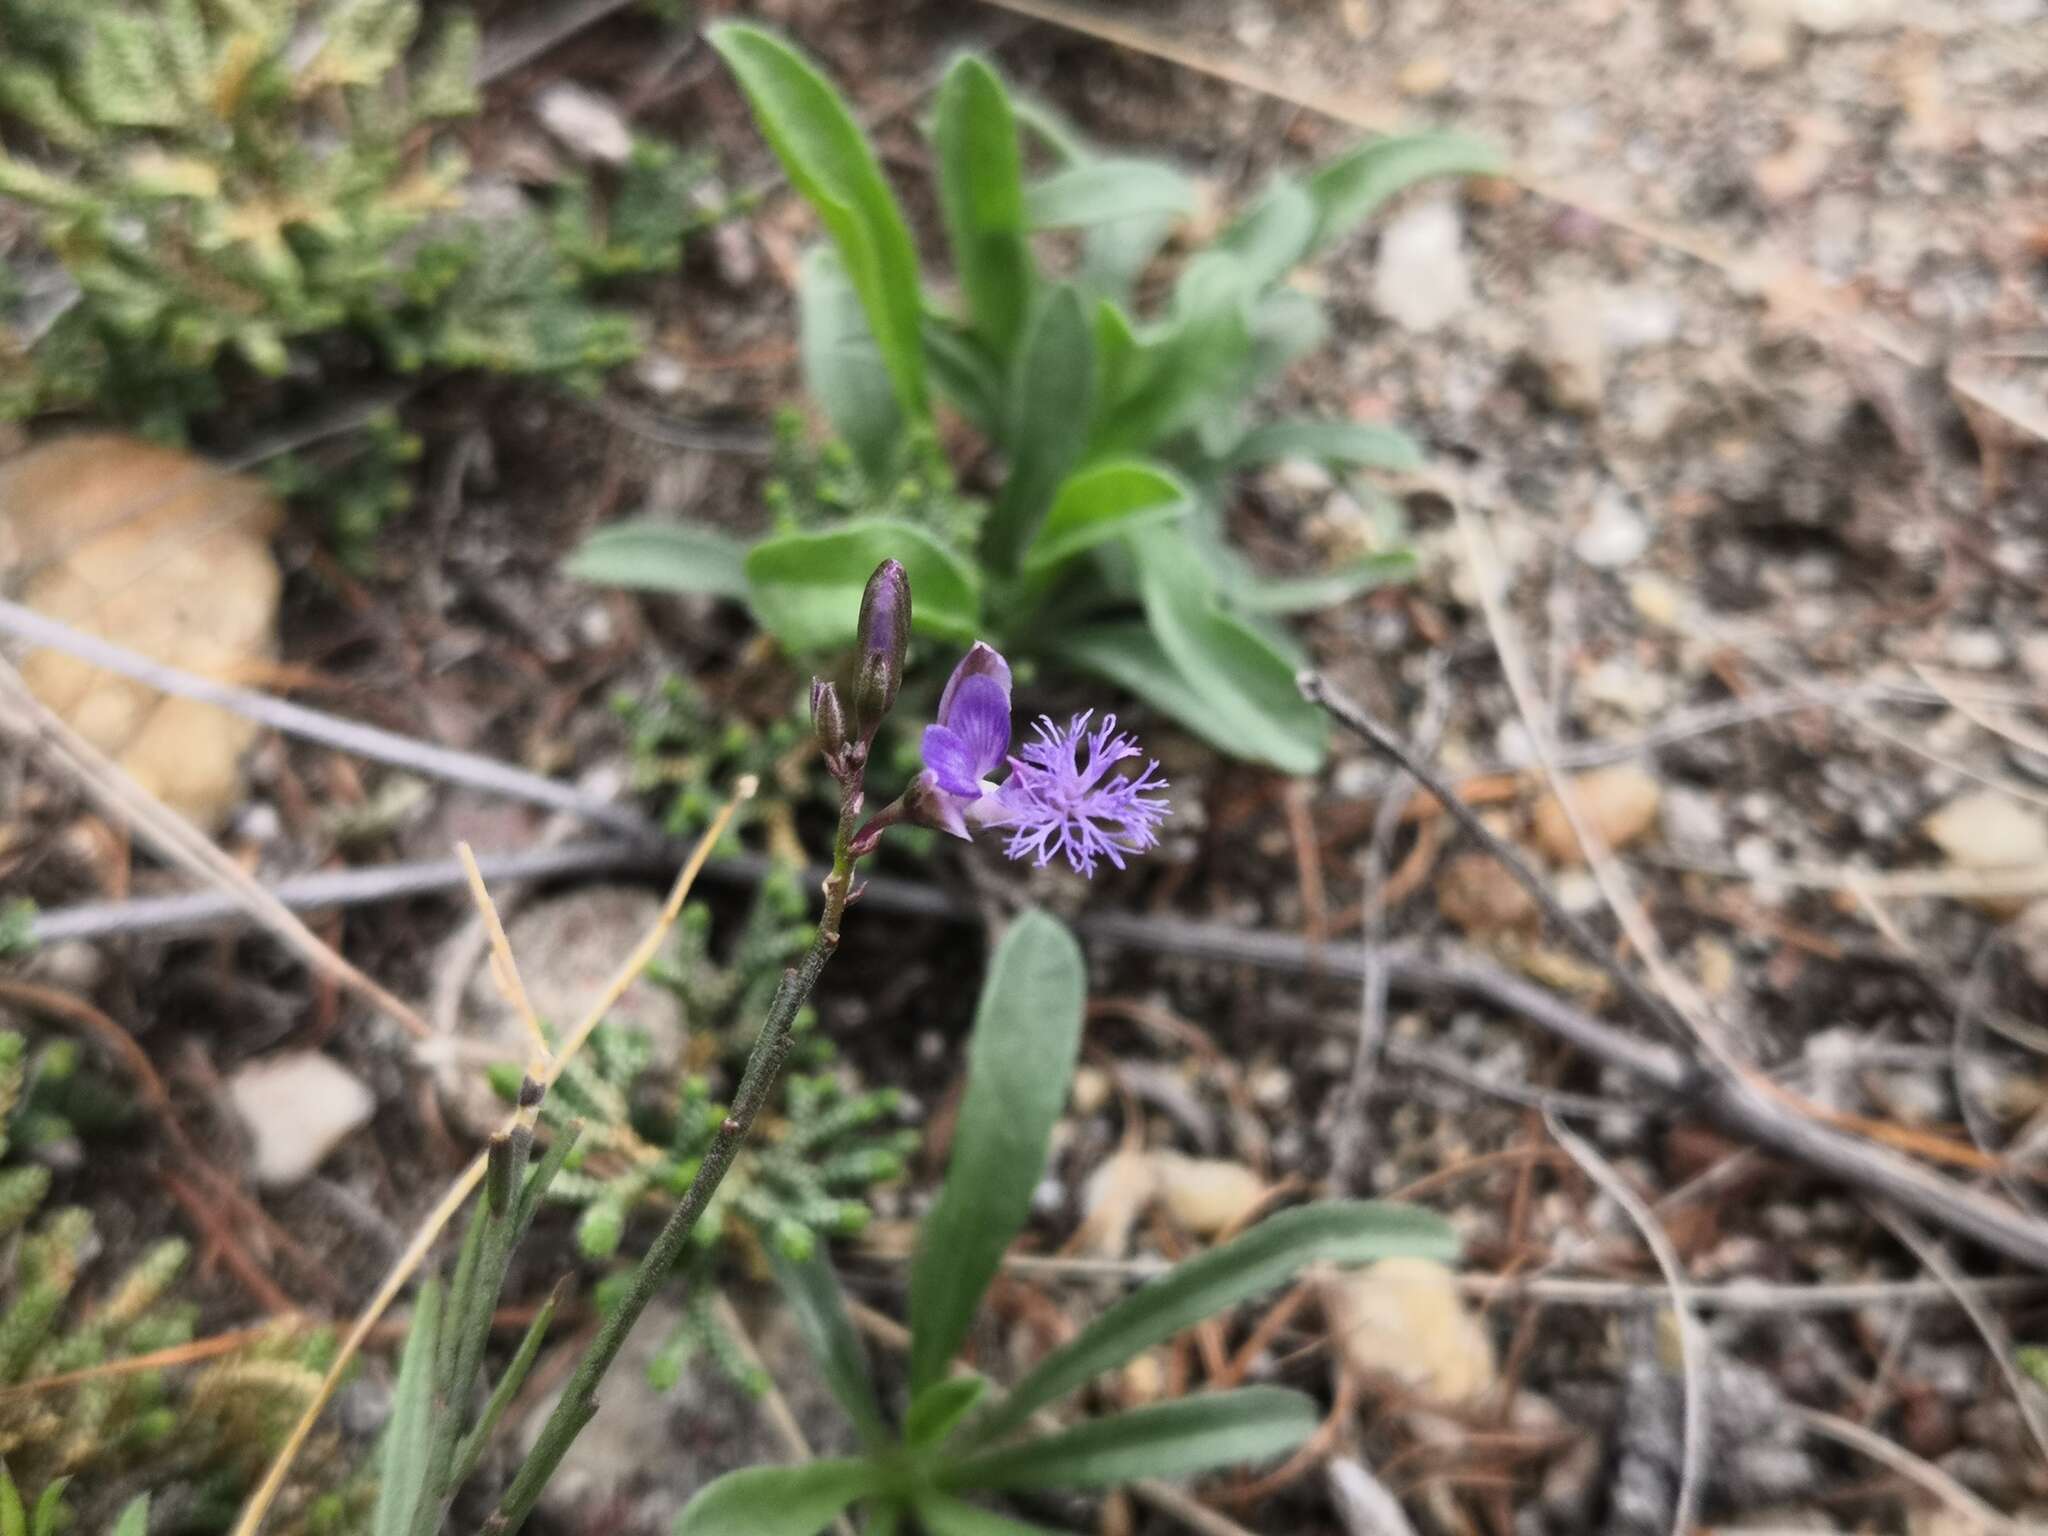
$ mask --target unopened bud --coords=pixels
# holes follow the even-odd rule
[[[859,621],[859,651],[853,684],[853,723],[855,739],[868,742],[893,705],[902,680],[911,624],[911,595],[906,572],[900,562],[891,559],[878,566],[865,587]]]
[[[843,760],[848,740],[845,713],[836,688],[827,680],[814,678],[811,685],[810,714],[814,736],[828,764],[836,770]]]

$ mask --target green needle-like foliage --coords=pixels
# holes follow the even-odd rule
[[[815,1033],[815,1014],[807,1007],[796,1016],[795,1072],[784,1079],[757,1136],[746,1144],[711,1200],[677,1271],[685,1318],[659,1352],[651,1373],[658,1386],[672,1385],[690,1359],[702,1351],[744,1387],[759,1387],[753,1372],[712,1314],[718,1268],[730,1256],[808,1259],[833,1236],[859,1232],[870,1219],[869,1190],[901,1177],[918,1134],[895,1124],[901,1108],[897,1091],[851,1089],[827,1069],[832,1047]],[[561,1075],[541,1111],[542,1123],[555,1132],[580,1124],[581,1138],[549,1197],[581,1208],[575,1235],[586,1259],[609,1262],[625,1248],[637,1212],[666,1210],[693,1180],[727,1112],[704,1073],[687,1073],[673,1086],[648,1081],[646,1040],[636,1032],[606,1024]],[[692,1035],[732,1081],[786,968],[801,956],[813,937],[801,890],[787,872],[771,876],[723,962],[714,957],[707,910],[694,907],[683,913],[671,953],[649,975],[681,1000]],[[500,1068],[493,1079],[508,1097],[517,1088],[517,1068]]]
[[[192,1371],[147,1370],[94,1373],[98,1367],[192,1343],[197,1310],[175,1295],[189,1263],[189,1245],[177,1237],[156,1242],[115,1270],[100,1260],[102,1241],[87,1210],[66,1206],[36,1218],[53,1182],[51,1168],[36,1155],[76,1158],[82,1134],[126,1117],[130,1107],[99,1078],[81,1069],[75,1044],[56,1038],[31,1049],[24,1035],[0,1032],[0,1256],[0,1388],[77,1374],[65,1385],[0,1397],[0,1460],[31,1489],[68,1478],[74,1501],[111,1520],[94,1502],[111,1485],[140,1477],[159,1490],[181,1487],[196,1528],[223,1525],[316,1387],[333,1349],[331,1334],[284,1328]],[[317,1454],[305,1462],[288,1507],[306,1510],[331,1458]]]

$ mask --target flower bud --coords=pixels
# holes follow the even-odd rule
[[[824,679],[814,678],[811,685],[810,716],[815,739],[828,764],[836,771],[841,763],[848,743],[846,717],[837,690],[832,683]]]
[[[911,624],[911,596],[906,572],[900,561],[885,560],[871,576],[864,593],[859,621],[859,652],[853,684],[853,723],[855,740],[869,742],[892,706],[901,684]]]

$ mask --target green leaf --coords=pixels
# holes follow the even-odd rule
[[[960,58],[949,70],[938,97],[936,138],[939,201],[974,329],[999,359],[1010,357],[1025,323],[1031,277],[1017,129],[1002,82],[987,64],[971,55]]]
[[[1240,394],[1251,352],[1245,268],[1228,252],[1210,250],[1190,263],[1176,288],[1173,313],[1163,334],[1142,348],[1134,363],[1123,370],[1126,382],[1119,396],[1107,398],[1097,421],[1093,452],[1144,452],[1192,424],[1217,396]]]
[[[1253,577],[1228,585],[1228,596],[1233,606],[1251,614],[1290,615],[1319,611],[1342,603],[1364,592],[1413,578],[1418,564],[1413,550],[1404,549],[1368,555],[1330,571],[1294,577]]]
[[[792,652],[816,651],[850,643],[855,638],[861,595],[868,577],[884,559],[895,558],[904,564],[913,592],[913,629],[947,640],[972,640],[980,624],[980,594],[977,574],[949,549],[920,527],[891,519],[861,519],[824,532],[790,534],[761,541],[747,555],[745,567],[752,607],[758,620]]]
[[[114,1525],[112,1536],[147,1536],[150,1499],[149,1494],[141,1494],[124,1506]]]
[[[884,1470],[866,1459],[832,1459],[791,1466],[756,1466],[724,1475],[700,1490],[677,1517],[671,1530],[675,1536],[815,1536],[852,1502],[883,1490]]]
[[[1316,232],[1318,213],[1316,202],[1302,185],[1291,178],[1276,178],[1262,199],[1220,235],[1215,246],[1234,255],[1243,265],[1251,288],[1263,289],[1279,281],[1309,254]]]
[[[845,1309],[843,1296],[827,1256],[815,1250],[803,1260],[792,1259],[778,1243],[766,1245],[777,1282],[797,1321],[799,1331],[829,1389],[853,1421],[858,1432],[870,1446],[880,1446],[890,1438],[874,1388],[864,1350]]]
[[[866,1519],[862,1528],[863,1536],[895,1536],[903,1527],[905,1507],[898,1503],[876,1501],[868,1509]]]
[[[1054,655],[1127,691],[1226,753],[1235,753],[1237,745],[1215,730],[1207,703],[1168,658],[1145,622],[1133,620],[1088,625],[1053,641]]]
[[[887,484],[903,438],[903,413],[890,384],[889,374],[862,303],[835,249],[820,245],[807,250],[800,267],[798,287],[799,348],[805,388],[818,403],[835,431],[847,444],[873,484]]]
[[[1002,429],[1006,392],[1003,366],[992,357],[976,336],[936,315],[926,315],[923,334],[927,360],[937,389],[989,438],[997,437]]]
[[[661,592],[703,594],[743,600],[749,592],[745,570],[746,546],[729,535],[700,525],[680,524],[648,519],[612,524],[591,534],[564,563],[564,573],[574,579],[595,584]]]
[[[920,1523],[930,1536],[1067,1536],[1062,1532],[989,1512],[948,1495],[932,1491],[917,1499],[915,1510]]]
[[[1045,1168],[1051,1133],[1063,1106],[1079,1043],[1086,976],[1078,945],[1059,920],[1033,909],[1013,923],[990,961],[970,1040],[968,1079],[944,1185],[922,1226],[910,1276],[911,1386],[915,1394],[943,1379],[1007,1246],[1029,1213],[1031,1195]]]
[[[1027,186],[1023,193],[1024,213],[1031,227],[1037,230],[1085,227],[1140,216],[1182,216],[1191,212],[1195,203],[1194,185],[1184,174],[1165,164],[1150,160],[1099,158],[1074,165]]]
[[[984,1396],[989,1384],[985,1378],[978,1376],[954,1376],[934,1383],[917,1394],[911,1404],[905,1420],[904,1439],[912,1448],[935,1444],[942,1440]]]
[[[941,1474],[947,1486],[1003,1489],[1096,1487],[1121,1484],[1143,1477],[1173,1479],[1228,1465],[1262,1461],[1296,1448],[1314,1433],[1320,1418],[1315,1402],[1303,1393],[1273,1387],[1255,1387],[1164,1402],[1088,1422],[1011,1447],[986,1452],[953,1464]]]
[[[1004,488],[986,522],[984,536],[987,559],[997,570],[1012,571],[1036,533],[1057,488],[1086,449],[1095,388],[1093,332],[1078,290],[1065,285],[1052,293],[1039,309],[1017,360],[1010,394],[1011,410],[1003,445],[1009,460]]]
[[[372,1528],[373,1536],[392,1536],[409,1530],[427,1486],[429,1448],[435,1437],[433,1424],[432,1365],[439,1347],[442,1289],[435,1279],[421,1283],[400,1363],[392,1413],[379,1446],[380,1474]]]
[[[835,242],[866,313],[903,410],[921,421],[928,413],[919,330],[920,302],[915,248],[899,206],[865,138],[840,95],[802,55],[774,35],[748,24],[726,23],[708,29],[707,36],[735,74],[754,111],[756,121],[798,191],[812,203]]]
[[[1372,140],[1314,170],[1306,185],[1318,213],[1313,245],[1319,248],[1343,236],[1396,194],[1421,181],[1437,176],[1494,174],[1506,164],[1498,150],[1481,141],[1456,133],[1428,132]]]
[[[72,1478],[65,1476],[53,1480],[43,1490],[28,1520],[28,1536],[56,1536],[65,1513],[62,1499]],[[5,1468],[0,1466],[0,1477],[5,1477]],[[4,1524],[4,1517],[0,1517],[0,1524]]]
[[[1421,1208],[1381,1202],[1323,1202],[1274,1215],[1231,1241],[1177,1265],[1165,1275],[1135,1291],[1103,1313],[1077,1337],[1042,1360],[986,1417],[971,1427],[967,1444],[982,1444],[1014,1431],[1039,1409],[1160,1342],[1248,1298],[1277,1287],[1313,1264],[1361,1265],[1396,1256],[1418,1256],[1448,1262],[1457,1256],[1460,1240],[1444,1219]]]
[[[0,1462],[0,1536],[29,1536],[28,1515],[20,1492],[4,1462]]]
[[[1163,651],[1204,702],[1208,713],[1202,733],[1238,757],[1264,762],[1286,773],[1305,774],[1319,770],[1328,749],[1329,725],[1321,711],[1302,696],[1295,681],[1296,667],[1256,630],[1219,606],[1210,574],[1195,551],[1172,529],[1145,529],[1133,535],[1130,541],[1138,562],[1140,592],[1148,622]]]
[[[1247,433],[1230,454],[1229,467],[1237,468],[1299,458],[1318,463],[1404,472],[1420,469],[1424,461],[1420,448],[1408,434],[1389,426],[1343,421],[1290,420],[1270,424]]]
[[[1023,560],[1026,572],[1042,572],[1095,545],[1147,525],[1182,515],[1192,504],[1192,491],[1182,480],[1162,466],[1133,458],[1100,462],[1074,473],[1060,486],[1047,515]]]

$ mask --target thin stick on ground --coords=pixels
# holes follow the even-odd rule
[[[1390,844],[1417,783],[1405,769],[1396,771],[1385,788],[1362,865],[1362,903],[1366,972],[1361,988],[1360,1019],[1350,1074],[1337,1112],[1330,1178],[1333,1187],[1341,1193],[1362,1193],[1374,1122],[1367,1110],[1385,1043],[1389,977],[1384,953],[1388,902],[1385,898],[1386,868]],[[1422,755],[1431,753],[1448,713],[1443,666],[1440,660],[1430,667],[1417,738]]]
[[[2039,1536],[2038,1529],[2000,1513],[1947,1473],[1903,1447],[1850,1420],[1794,1404],[1786,1410],[1805,1430],[1856,1450],[1885,1465],[1932,1496],[1978,1529],[1999,1536]]]
[[[426,1217],[370,1301],[346,1335],[317,1391],[302,1413],[237,1519],[232,1536],[256,1536],[289,1471],[357,1352],[380,1319],[426,1259],[443,1230],[484,1179],[489,1154],[479,1152]],[[752,777],[744,779],[710,822],[676,880],[661,913],[548,1063],[540,1081],[545,1088],[559,1076],[599,1024],[653,958],[709,856],[741,805],[758,790]]]
[[[1710,1365],[1708,1340],[1693,1305],[1682,1261],[1652,1209],[1611,1164],[1585,1140],[1567,1128],[1556,1116],[1545,1114],[1548,1133],[1598,1186],[1623,1209],[1638,1229],[1664,1276],[1677,1324],[1683,1369],[1684,1432],[1679,1482],[1672,1518],[1673,1536],[1684,1536],[1694,1528],[1704,1468],[1709,1454],[1710,1421],[1705,1408]]]
[[[613,804],[572,786],[477,754],[441,746],[164,664],[0,597],[0,632],[32,644],[57,650],[170,695],[208,703],[278,731],[438,779],[548,806],[630,837],[660,839],[660,830],[630,807]]]
[[[16,738],[41,749],[70,773],[90,799],[119,824],[130,826],[164,858],[234,896],[250,915],[320,974],[349,989],[419,1039],[432,1033],[416,1011],[336,952],[193,825],[142,788],[123,769],[89,743],[34,696],[13,665],[0,658],[0,727]]]
[[[1979,1296],[1970,1293],[1944,1250],[1903,1213],[1876,1201],[1870,1204],[1874,1215],[1920,1262],[1948,1290],[1976,1328],[2017,1405],[2030,1436],[2044,1463],[2048,1463],[2048,1422],[2044,1420],[2035,1396],[2015,1364],[2016,1353],[2012,1337]]]

